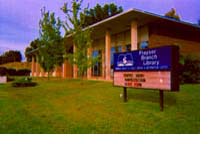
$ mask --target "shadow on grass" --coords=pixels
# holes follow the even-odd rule
[[[141,90],[137,89],[139,90],[135,90],[129,91],[128,89],[128,98],[131,99],[143,101],[154,103],[159,103],[160,98],[159,95],[159,90]],[[169,92],[164,92],[164,101],[165,105],[167,105],[171,106],[176,105],[176,98],[174,94],[175,93]]]

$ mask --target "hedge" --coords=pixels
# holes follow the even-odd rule
[[[7,75],[7,68],[3,67],[0,67],[0,76],[4,76]]]
[[[184,57],[182,57],[183,59],[181,63],[180,61],[180,65],[179,69],[180,73],[179,72],[180,76],[180,79],[181,83],[200,83],[200,62],[199,58],[189,55],[188,55]]]
[[[31,71],[28,69],[19,69],[21,70],[17,70],[16,73],[17,76],[29,76]]]
[[[0,67],[0,76],[7,76],[5,75],[10,76],[29,76],[31,71],[28,69],[21,69],[17,70],[12,68],[8,68],[8,69],[4,67]]]
[[[16,76],[16,69],[10,68],[8,68],[7,71],[7,75],[10,76]]]

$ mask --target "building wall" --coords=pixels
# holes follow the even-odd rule
[[[111,36],[111,47],[122,46],[123,48],[123,46],[131,44],[131,31],[129,30],[122,32],[112,35]],[[138,27],[138,43],[142,42],[143,41],[148,41],[149,39],[149,34],[148,27],[147,25],[143,25],[145,26]]]
[[[148,27],[146,24],[145,26],[139,27],[138,30],[138,41],[139,43],[143,41],[149,41],[149,32]]]
[[[127,31],[119,32],[121,33],[111,34],[111,30],[110,32],[111,46],[110,44],[111,49],[112,47],[117,48],[115,47],[121,46],[122,47],[122,51],[126,51],[125,50],[126,45],[131,45],[131,31],[129,28]],[[103,55],[100,57],[102,58],[101,62],[102,64],[101,71],[102,71],[100,76],[104,78],[106,77],[106,73],[105,70],[109,64],[106,64],[106,50],[105,48],[106,44],[104,35],[103,33],[103,37],[98,39],[93,40],[92,47],[92,51],[96,50],[100,50],[102,52],[99,54]],[[146,24],[145,26],[139,27],[138,28],[138,38],[137,36],[138,43],[142,42],[143,41],[148,41],[149,37],[148,27]],[[111,74],[112,76],[112,71]],[[111,53],[110,51],[109,53]]]
[[[93,40],[92,46],[92,50],[101,50],[105,48],[105,41],[103,36],[102,38],[96,39]]]
[[[126,51],[125,50],[126,45],[131,45],[131,39],[132,37],[136,39],[137,44],[139,44],[146,41],[148,42],[150,48],[155,47],[166,45],[178,45],[180,48],[180,53],[183,55],[193,54],[199,57],[200,53],[200,34],[199,29],[186,27],[179,27],[172,26],[172,28],[169,24],[157,23],[152,23],[148,25],[139,26],[136,32],[137,36],[131,35],[131,28],[126,31],[115,34],[111,34],[111,30],[106,30],[108,31],[108,35],[107,35],[103,33],[103,37],[98,39],[94,39],[92,45],[90,55],[92,55],[92,51],[96,50],[100,50],[101,58],[101,75],[95,77],[97,77],[108,80],[110,79],[110,76],[106,74],[109,73],[108,67],[111,65],[106,62],[110,61],[109,62],[111,61],[105,57],[110,57],[110,53],[112,47],[122,46],[122,51]],[[63,65],[63,66],[62,70],[59,70],[60,73],[53,76],[59,76],[62,72],[62,77],[65,78],[72,78],[74,74],[73,73],[73,69],[72,67],[67,60],[66,60]],[[33,76],[38,76],[37,66],[33,59],[32,66],[33,71]],[[110,44],[110,51],[108,50],[106,53],[106,35],[108,40],[108,49],[109,47],[109,42]],[[87,78],[92,78],[91,75]],[[139,45],[136,47],[139,48]],[[110,36],[110,41],[109,39]]]
[[[123,47],[127,45],[131,44],[131,32],[132,31],[129,30],[119,33],[111,35],[111,47],[121,46]],[[147,25],[139,27],[138,28],[138,43],[145,41],[148,41],[149,40],[149,36],[148,27]],[[105,47],[105,43],[102,43],[102,46]]]
[[[180,39],[172,37],[161,35],[155,34],[153,34],[150,36],[149,47],[157,47],[167,45],[175,45],[179,46],[180,50],[180,54],[184,55],[188,55],[191,54],[199,57],[200,49],[200,43],[196,42],[197,41],[192,41]]]
[[[62,68],[63,69],[62,72],[62,77],[65,78],[72,78],[73,76],[73,70],[72,66],[69,62],[68,60],[64,60],[64,62]]]
[[[167,27],[163,27],[160,25],[153,25],[155,26],[150,26],[149,43],[149,47],[156,47],[166,45],[176,45],[180,47],[180,54],[183,55],[194,55],[199,57],[200,55],[200,32],[198,31],[186,30],[182,29],[178,29],[174,27],[172,28],[168,26]]]
[[[131,44],[131,33],[128,29],[128,31],[126,31],[112,35],[111,36],[111,47],[122,46],[129,44]]]

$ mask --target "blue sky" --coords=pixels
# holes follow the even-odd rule
[[[63,5],[64,2],[69,2],[72,0],[0,0],[0,54],[1,54],[8,50],[19,50],[23,53],[25,49],[29,44],[33,40],[39,36],[39,28],[38,23],[41,17],[40,10],[44,5],[48,11],[49,10],[55,12],[56,16],[59,16],[64,21],[65,17],[60,9]],[[83,0],[83,6],[87,6],[88,2],[91,8],[98,3],[102,5],[106,3],[110,3],[112,2],[118,5],[123,7],[125,11],[131,8],[135,8],[146,11],[162,15],[168,11],[172,8],[175,8],[177,12],[180,16],[181,20],[193,23],[197,23],[200,18],[200,0]]]

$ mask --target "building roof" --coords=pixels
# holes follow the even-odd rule
[[[26,53],[28,55],[34,54],[38,53],[38,48],[36,49],[34,49]]]
[[[130,28],[131,21],[135,19],[138,23],[138,26],[141,26],[145,24],[154,23],[169,23],[170,25],[174,25],[178,26],[182,28],[193,29],[199,29],[201,28],[197,25],[182,21],[179,21],[174,19],[159,15],[144,11],[136,9],[133,8],[126,11],[113,16],[96,23],[85,28],[85,29],[89,28],[93,28],[93,30],[97,38],[103,36],[103,33],[104,35],[106,29],[110,29],[111,30],[111,34],[118,33],[127,30],[131,29]]]

